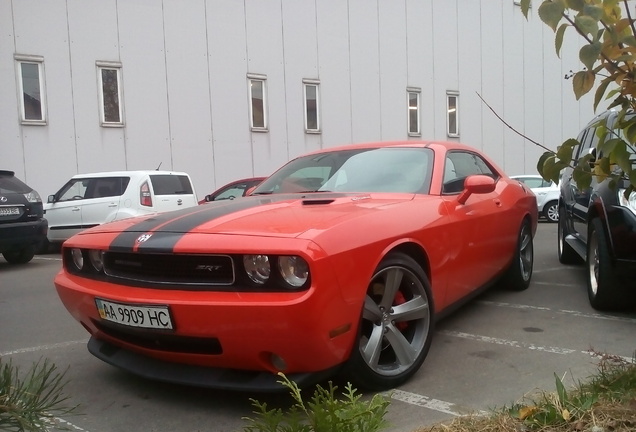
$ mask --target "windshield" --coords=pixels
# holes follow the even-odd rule
[[[389,148],[383,147],[336,151],[301,157],[293,160],[276,172],[262,183],[253,191],[251,195],[282,193],[307,192],[385,192],[408,193],[428,193],[432,168],[433,153],[431,149],[421,148],[393,147]]]

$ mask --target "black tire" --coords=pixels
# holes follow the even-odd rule
[[[522,223],[519,231],[516,250],[514,258],[503,279],[502,284],[503,288],[514,291],[522,291],[529,287],[533,269],[534,250],[533,245],[533,239],[530,221],[526,219]]]
[[[543,211],[543,215],[548,222],[555,223],[559,221],[560,217],[559,212],[558,201],[552,201],[544,205]]]
[[[32,260],[35,254],[35,246],[28,246],[20,250],[15,250],[3,252],[3,256],[8,263],[13,264],[23,264],[27,263]]]
[[[603,228],[603,224],[600,219],[596,218],[589,223],[588,232],[586,270],[587,287],[589,302],[594,309],[607,311],[612,310],[626,310],[634,307],[636,300],[633,291],[629,291],[617,281],[614,275],[612,261],[610,255],[607,237]]]
[[[379,265],[369,284],[363,307],[357,341],[344,371],[348,378],[356,387],[371,390],[387,390],[402,384],[418,371],[429,350],[433,334],[433,306],[429,279],[418,263],[406,254],[394,252],[388,255]]]
[[[557,245],[557,250],[559,262],[563,264],[578,264],[582,262],[582,257],[564,240],[569,233],[569,230],[567,226],[567,221],[565,217],[565,211],[562,207],[559,209],[560,215],[558,222],[557,237],[558,244]]]

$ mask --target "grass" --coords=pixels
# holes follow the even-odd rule
[[[566,389],[561,379],[555,375],[555,392],[539,391],[510,406],[495,410],[487,415],[473,415],[455,418],[451,421],[417,429],[413,432],[570,432],[636,432],[636,363],[627,361],[620,357],[597,353],[593,353],[600,358],[596,373],[585,382],[580,382],[571,390]]]

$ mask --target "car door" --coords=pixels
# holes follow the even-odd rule
[[[449,219],[453,221],[451,230],[453,241],[448,246],[454,261],[453,268],[457,270],[452,279],[454,284],[448,286],[447,299],[451,303],[465,296],[473,290],[487,283],[503,268],[509,258],[509,252],[502,246],[510,242],[510,235],[516,236],[519,227],[512,228],[509,224],[502,223],[505,219],[502,214],[501,202],[499,198],[500,188],[505,186],[497,185],[495,191],[488,193],[471,195],[465,204],[457,203],[457,196],[462,190],[466,177],[478,174],[491,176],[496,180],[500,175],[478,155],[468,151],[454,151],[448,153],[446,157],[444,184],[442,191],[449,213]]]
[[[87,229],[116,219],[120,204],[120,198],[129,180],[129,177],[99,177],[90,179],[87,189],[86,198],[82,204],[82,228]]]
[[[567,167],[563,173],[563,177],[567,186],[562,191],[562,198],[565,210],[568,215],[568,219],[572,221],[572,226],[568,228],[570,232],[581,240],[587,242],[587,217],[589,209],[592,187],[580,189],[572,174],[572,167]],[[578,139],[581,144],[578,147],[575,152],[574,159],[577,160],[589,153],[594,153],[599,139],[596,133],[596,127],[588,127],[580,134]]]
[[[48,222],[49,227],[48,234],[48,240],[51,242],[60,242],[65,240],[82,230],[82,204],[85,198],[89,179],[71,179],[55,194],[48,197],[44,215]]]

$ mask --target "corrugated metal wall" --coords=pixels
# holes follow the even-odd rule
[[[0,169],[13,169],[44,196],[53,193],[75,173],[125,169],[172,169],[190,172],[200,197],[234,178],[269,174],[288,159],[311,150],[351,142],[408,138],[406,87],[420,87],[422,139],[446,139],[446,91],[459,91],[460,141],[483,149],[511,174],[533,172],[541,151],[504,126],[478,98],[478,93],[515,128],[551,148],[576,133],[593,114],[589,96],[577,103],[563,74],[580,68],[577,52],[579,42],[573,34],[566,38],[562,59],[555,57],[552,31],[540,22],[535,11],[528,22],[512,0],[52,0],[5,0],[0,5]],[[43,56],[44,60],[48,122],[45,126],[20,125],[14,54]],[[96,60],[121,62],[125,128],[103,128],[99,122]],[[247,73],[267,75],[269,132],[251,132],[249,127]],[[322,134],[306,134],[303,125],[303,79],[320,80]]]

